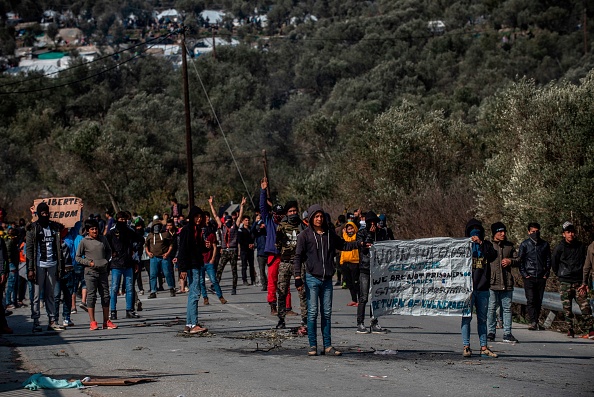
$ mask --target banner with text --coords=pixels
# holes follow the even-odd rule
[[[397,240],[377,242],[371,248],[370,300],[375,317],[390,314],[421,315],[470,316],[470,298],[472,291],[472,278],[471,274],[472,260],[470,240],[466,238],[428,238],[424,239],[401,241]]]
[[[76,197],[57,197],[55,198],[36,199],[33,204],[33,208],[35,211],[39,203],[44,202],[48,204],[50,211],[50,220],[60,223],[69,228],[74,226],[77,221],[81,220],[82,210],[83,204],[81,199]],[[38,217],[35,212],[33,216],[33,221],[36,221]]]

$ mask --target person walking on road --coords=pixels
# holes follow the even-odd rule
[[[111,249],[106,237],[99,233],[99,226],[97,221],[93,219],[89,219],[85,221],[85,228],[87,235],[80,243],[77,249],[76,256],[76,261],[84,267],[85,282],[87,287],[87,309],[90,320],[90,330],[98,330],[98,326],[95,315],[95,305],[97,298],[97,291],[99,292],[103,315],[103,329],[114,329],[119,328],[109,319],[110,299],[110,294],[108,281],[109,267],[109,263],[112,254]]]
[[[183,333],[196,334],[207,332],[207,328],[201,327],[198,323],[198,305],[200,297],[200,287],[201,269],[204,265],[203,254],[207,251],[202,234],[202,228],[204,225],[204,215],[202,210],[196,206],[191,206],[188,218],[188,224],[182,228],[180,233],[179,246],[177,257],[177,263],[180,270],[180,278],[187,281],[188,288],[189,288],[186,311],[186,325]]]
[[[574,225],[570,222],[563,223],[563,240],[555,246],[552,256],[552,269],[559,279],[559,290],[565,318],[568,330],[567,336],[573,338],[575,334],[574,327],[574,315],[572,309],[572,303],[574,299],[577,302],[582,314],[583,325],[588,331],[587,337],[594,340],[594,320],[589,303],[585,296],[577,293],[582,283],[584,262],[586,261],[586,246],[575,237],[576,231]]]
[[[518,251],[519,269],[523,279],[526,298],[527,302],[526,306],[530,323],[528,330],[538,330],[539,324],[538,325],[546,284],[550,273],[551,265],[551,252],[549,243],[540,238],[540,226],[537,222],[528,223],[528,232],[529,238],[525,240],[521,243]]]

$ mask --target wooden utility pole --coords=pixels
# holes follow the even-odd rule
[[[268,169],[267,160],[266,151],[264,148],[262,151],[263,156],[263,160],[264,176],[267,180],[268,181],[267,188],[267,197],[269,200],[270,196],[270,181],[268,177]]]
[[[212,28],[212,32],[213,50],[213,58],[216,59],[216,29],[217,29],[214,25]]]
[[[185,113],[186,146],[187,174],[188,196],[188,203],[190,207],[194,206],[194,191],[193,168],[193,155],[192,146],[191,127],[190,108],[189,93],[188,78],[186,49],[185,36],[186,28],[182,26],[182,41],[181,45],[182,49],[182,70],[183,90],[183,94]]]
[[[587,36],[587,14],[586,3],[584,0],[583,24],[584,40],[584,55],[588,53]]]

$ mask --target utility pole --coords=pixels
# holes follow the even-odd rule
[[[263,156],[263,160],[264,176],[267,180],[268,181],[267,190],[267,198],[270,199],[270,181],[268,177],[268,166],[267,161],[266,150],[264,149],[262,150]]]
[[[182,70],[183,94],[185,113],[186,146],[187,175],[188,193],[188,203],[190,207],[194,206],[194,189],[193,166],[193,156],[192,147],[191,126],[189,93],[188,81],[187,60],[186,52],[187,54],[185,39],[186,27],[182,25],[182,41],[181,45],[182,49]]]
[[[583,24],[584,40],[584,54],[585,56],[588,52],[587,37],[587,13],[586,4],[587,4],[584,0]]]
[[[216,31],[217,27],[215,26],[213,26],[212,29],[212,33],[213,51],[213,59],[216,59]]]

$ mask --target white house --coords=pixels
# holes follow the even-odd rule
[[[203,54],[209,53],[213,51],[213,38],[204,38],[197,43],[194,47],[194,56],[197,57]],[[214,43],[216,47],[225,46],[235,46],[239,45],[239,41],[235,39],[231,39],[231,41],[227,41],[227,40],[219,37],[215,37]]]

